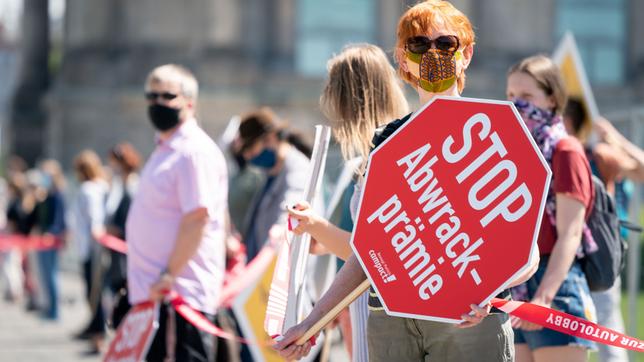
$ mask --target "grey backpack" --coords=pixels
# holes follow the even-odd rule
[[[598,177],[593,175],[592,177],[595,194],[593,208],[586,223],[598,247],[596,251],[592,252],[584,251],[585,255],[580,261],[591,291],[601,291],[609,289],[614,283],[624,266],[625,256],[627,246],[620,234],[620,223],[614,198],[607,192],[604,184]]]

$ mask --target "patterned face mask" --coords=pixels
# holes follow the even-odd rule
[[[460,59],[461,51],[451,52],[438,49],[430,49],[422,54],[417,54],[410,51],[406,51],[407,62],[409,70],[418,80],[419,86],[426,91],[432,93],[441,93],[453,86],[456,81],[456,59]]]

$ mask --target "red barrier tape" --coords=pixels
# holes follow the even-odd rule
[[[16,234],[0,234],[0,251],[8,251],[13,249],[30,250],[47,250],[60,247],[62,244],[60,239],[51,235],[34,235],[28,236]]]
[[[502,299],[494,298],[491,302],[493,306],[509,314],[529,322],[569,335],[586,339],[608,345],[615,346],[639,352],[644,352],[644,341],[623,334],[596,324],[575,316],[538,305],[516,301],[509,301]]]
[[[127,254],[128,247],[125,241],[118,238],[112,235],[108,234],[104,234],[103,236],[98,239],[98,243],[109,249],[123,254]]]
[[[179,314],[193,325],[203,331],[218,337],[239,342],[245,344],[255,344],[261,346],[271,346],[273,342],[264,342],[254,343],[246,339],[227,332],[216,326],[201,313],[188,305],[186,303],[183,298],[175,293],[171,293],[170,303]]]
[[[263,272],[272,260],[275,254],[275,249],[278,247],[281,240],[271,240],[271,242],[267,243],[256,257],[242,270],[237,272],[235,277],[228,281],[222,290],[222,296],[221,305],[224,307],[230,307],[234,298]],[[201,313],[195,310],[185,303],[182,297],[175,293],[170,293],[170,302],[177,312],[192,324],[203,331],[222,338],[236,341],[240,343],[249,344],[253,343],[246,339],[229,333],[219,328],[210,321]],[[126,242],[109,234],[106,234],[98,240],[98,243],[111,250],[125,254],[127,253],[127,246]],[[265,346],[271,346],[274,342],[263,342],[256,345]]]
[[[226,281],[222,291],[220,305],[227,308],[231,306],[235,297],[251,283],[258,278],[261,273],[266,269],[272,260],[275,254],[275,249],[280,246],[281,240],[272,240],[261,249],[259,253],[249,264],[244,267],[238,267],[231,279]],[[98,241],[101,245],[109,249],[123,254],[127,254],[127,243],[119,238],[105,233]]]
[[[268,267],[272,261],[275,255],[276,249],[279,245],[274,245],[271,243],[267,243],[253,259],[244,267],[241,270],[236,272],[235,276],[226,282],[222,290],[221,297],[221,306],[226,307],[230,307],[238,294],[245,289],[263,273]]]
[[[264,347],[273,345],[275,340],[281,337],[280,335],[271,336],[272,341],[260,342],[255,343],[249,340],[227,332],[216,326],[201,313],[188,305],[181,296],[171,291],[170,296],[170,303],[179,314],[193,325],[203,331],[218,337],[249,345],[256,345]],[[316,337],[313,335],[309,341],[313,347],[316,345]]]
[[[559,332],[605,344],[619,347],[639,352],[644,352],[644,341],[623,334],[572,315],[541,306],[528,303],[494,298],[490,303],[495,307],[509,314],[519,318]],[[176,311],[196,327],[206,332],[222,338],[235,340],[247,344],[252,344],[248,340],[225,332],[213,324],[199,312],[193,309],[185,303],[181,297],[175,294],[171,301]],[[314,336],[310,341],[312,345],[316,344]],[[273,343],[259,343],[263,346],[269,346]],[[275,335],[272,339],[277,339],[281,336]]]
[[[580,318],[548,308],[528,303],[494,298],[491,302],[493,306],[509,314],[519,318],[559,332],[605,344],[619,347],[639,352],[644,352],[644,341],[631,337]],[[257,256],[237,277],[230,281],[222,291],[222,306],[229,307],[235,297],[263,271],[270,262],[275,253],[275,245],[267,243]],[[198,328],[213,335],[247,344],[252,344],[248,340],[228,333],[217,327],[199,312],[189,307],[180,296],[176,295],[171,299],[171,303],[177,312]],[[14,234],[0,235],[0,251],[5,251],[17,248],[24,250],[46,250],[59,247],[61,243],[58,239],[52,236],[26,236]],[[106,233],[98,242],[107,248],[123,254],[127,253],[127,242]],[[258,345],[269,346],[273,343],[265,342]]]
[[[528,303],[494,298],[491,302],[493,306],[509,314],[519,318],[559,332],[605,344],[628,349],[639,352],[644,352],[644,341],[623,334],[571,315],[548,308]],[[257,278],[270,262],[275,254],[275,249],[279,244],[279,240],[271,240],[246,267],[227,283],[222,291],[222,306],[229,307],[235,297],[253,281]],[[198,328],[206,332],[225,339],[235,340],[241,343],[252,344],[247,339],[228,333],[217,327],[199,312],[189,307],[180,296],[174,294],[171,299],[171,303],[177,312]],[[3,246],[9,244],[19,244],[23,246],[45,245],[46,238],[50,249],[52,237],[28,237],[11,235],[7,238],[0,235],[0,251],[4,250]],[[127,253],[127,244],[122,240],[110,235],[106,235],[99,240],[100,244],[112,250],[122,253]],[[257,343],[262,346],[271,346],[271,342]]]

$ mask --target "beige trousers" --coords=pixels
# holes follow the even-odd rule
[[[514,346],[513,335],[508,316],[504,314],[493,314],[487,317],[478,325],[470,328],[460,329],[451,324],[414,319],[387,316],[384,311],[370,311],[368,322],[368,336],[369,358],[371,362],[378,361],[417,362],[426,361],[449,362],[466,362],[470,361],[483,362],[509,362],[514,360]]]

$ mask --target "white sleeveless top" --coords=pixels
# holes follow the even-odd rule
[[[353,362],[369,362],[367,335],[368,305],[369,290],[367,290],[354,301],[349,307],[350,313],[352,332],[352,348],[353,352],[352,359]],[[362,190],[362,181],[354,185],[354,191],[350,201],[350,210],[353,222],[355,222]]]

